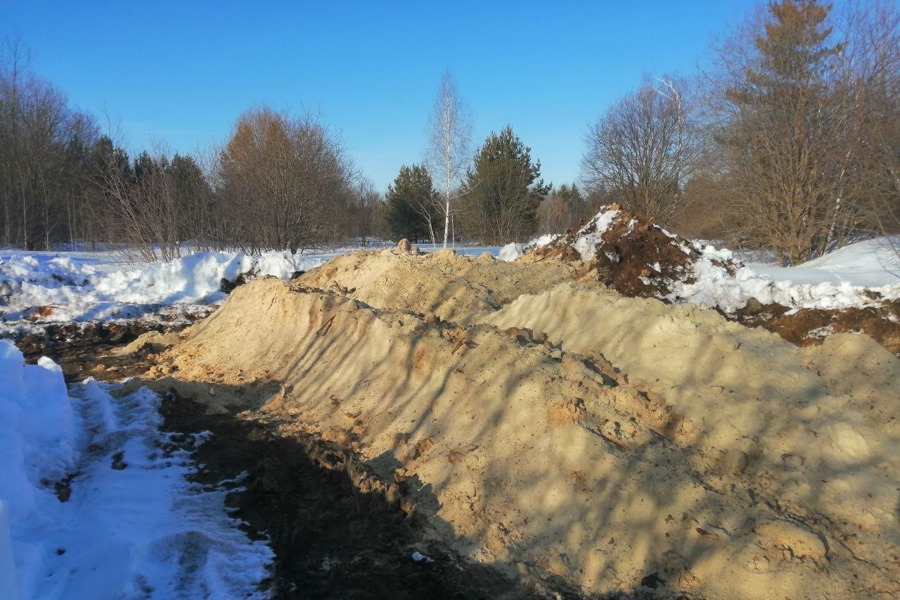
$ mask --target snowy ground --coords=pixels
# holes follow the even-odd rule
[[[242,273],[287,278],[296,272],[311,269],[338,255],[345,254],[363,248],[345,248],[327,252],[307,252],[295,255],[284,252],[269,252],[259,256],[250,256],[243,253],[211,252],[197,253],[169,263],[145,264],[126,263],[115,253],[67,253],[0,251],[0,319],[7,324],[30,321],[35,307],[46,307],[40,317],[41,322],[55,321],[60,322],[142,318],[173,311],[190,311],[221,302],[226,296],[220,289],[221,279],[233,280]],[[461,254],[478,255],[484,252],[497,253],[497,248],[474,247],[456,249]],[[423,246],[422,251],[432,251],[432,246]]]
[[[264,578],[272,553],[265,544],[248,540],[223,506],[225,490],[202,490],[187,480],[192,468],[188,450],[176,448],[160,431],[159,398],[145,389],[123,394],[120,386],[88,380],[67,390],[59,367],[46,358],[35,365],[25,365],[21,354],[10,341],[0,340],[0,531],[0,596],[4,600],[77,600],[83,598],[258,598],[257,583]],[[120,262],[115,255],[83,253],[32,253],[0,251],[0,336],[38,321],[84,321],[152,317],[166,311],[190,311],[223,300],[219,282],[246,272],[284,277],[316,266],[348,250],[292,256],[280,252],[253,257],[238,253],[199,253],[168,264],[138,265]],[[796,268],[785,269],[763,264],[746,264],[730,277],[713,260],[732,257],[729,252],[703,247],[694,282],[683,284],[679,295],[699,304],[724,308],[742,306],[750,296],[795,307],[845,307],[871,302],[866,290],[876,290],[883,298],[900,298],[900,259],[887,240],[874,240],[854,245]],[[467,249],[461,253],[478,255],[485,251],[509,259],[520,253],[521,247]]]
[[[225,489],[205,489],[187,480],[193,468],[189,452],[160,431],[159,397],[144,388],[122,395],[120,386],[88,380],[67,390],[61,369],[47,358],[34,365],[25,365],[20,351],[8,340],[0,340],[0,501],[0,596],[5,600],[263,598],[257,588],[273,555],[265,543],[249,541],[224,507]]]

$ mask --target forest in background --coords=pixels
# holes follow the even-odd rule
[[[427,126],[429,141],[424,162],[404,165],[386,191],[377,190],[355,166],[333,131],[314,115],[279,112],[264,106],[250,108],[237,118],[226,141],[199,157],[150,148],[130,157],[112,131],[104,131],[95,116],[71,109],[64,92],[29,69],[26,44],[7,41],[0,62],[0,246],[33,249],[126,246],[145,259],[172,259],[187,249],[296,250],[387,237],[447,244],[465,241],[493,244],[524,241],[537,233],[558,233],[589,218],[603,203],[616,202],[686,236],[723,240],[732,247],[772,250],[783,264],[797,264],[862,237],[899,231],[900,227],[900,12],[893,2],[846,3],[835,8],[815,0],[786,0],[761,6],[737,30],[711,50],[707,66],[690,77],[662,74],[648,75],[639,88],[610,105],[586,131],[580,181],[554,186],[542,180],[540,161],[510,125],[502,124],[472,151],[471,115],[449,73],[444,73]]]

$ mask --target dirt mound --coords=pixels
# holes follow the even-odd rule
[[[600,282],[625,296],[666,298],[672,294],[674,282],[691,277],[690,265],[701,256],[698,247],[659,227],[646,217],[612,204],[605,207],[584,226],[570,229],[547,245],[535,249],[531,254],[531,260],[555,259],[569,261],[586,260],[596,272]],[[733,270],[734,264],[725,259],[714,259],[715,264]]]
[[[770,598],[773,591],[794,599],[887,597],[899,590],[897,513],[898,441],[895,430],[879,425],[879,415],[892,414],[890,376],[854,397],[839,365],[859,364],[877,375],[896,371],[896,359],[886,352],[866,363],[867,345],[829,347],[830,354],[809,355],[766,331],[746,329],[704,309],[611,295],[578,266],[556,261],[501,263],[485,257],[473,260],[443,252],[428,256],[388,252],[343,256],[288,283],[263,279],[239,287],[213,316],[191,328],[152,373],[214,410],[269,424],[285,438],[309,433],[339,443],[358,455],[386,499],[421,519],[424,535],[450,545],[456,553],[538,580],[555,576],[597,594],[678,594],[709,598]]]
[[[527,262],[561,261],[571,263],[585,261],[601,283],[624,296],[654,298],[667,302],[698,302],[688,292],[697,281],[698,273],[714,273],[714,278],[734,279],[742,264],[730,258],[730,252],[717,250],[693,241],[683,239],[660,228],[649,219],[613,204],[605,207],[586,225],[569,230],[546,245],[535,248],[518,260]],[[703,298],[701,303],[714,308],[727,318],[750,327],[763,327],[800,346],[818,344],[830,334],[842,332],[864,332],[895,354],[900,354],[900,301],[882,300],[875,292],[871,292],[872,305],[859,308],[827,309],[796,308],[775,303],[763,304],[754,297],[738,308],[721,306],[714,301]]]
[[[799,309],[791,312],[787,307],[776,304],[762,305],[757,302],[750,302],[731,317],[739,322],[750,327],[760,326],[776,333],[786,340],[799,346],[816,345],[835,333],[865,333],[895,355],[900,355],[900,300],[883,301],[877,305],[859,308],[847,308],[839,310],[811,309]]]

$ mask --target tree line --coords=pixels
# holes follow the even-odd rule
[[[717,47],[709,65],[691,79],[671,76],[646,77],[638,89],[615,102],[587,130],[579,183],[554,187],[541,179],[541,163],[509,125],[489,134],[474,152],[470,148],[471,118],[449,73],[443,76],[427,126],[429,141],[423,162],[403,166],[383,196],[358,171],[330,130],[313,115],[293,115],[261,106],[239,115],[225,144],[204,158],[154,151],[131,157],[86,114],[70,109],[62,91],[29,72],[23,51],[13,45],[0,62],[0,244],[43,250],[64,244],[125,245],[146,257],[176,258],[185,249],[297,250],[325,244],[389,236],[446,245],[463,239],[494,245],[523,240],[539,232],[558,232],[586,220],[603,203],[617,202],[687,235],[729,240],[731,245],[773,250],[784,264],[801,262],[867,234],[900,230],[900,45],[897,6],[889,2],[849,3],[836,10],[816,0],[784,0],[767,4]]]
[[[813,258],[862,236],[900,231],[900,12],[891,2],[846,3],[837,10],[816,0],[786,0],[770,3],[717,48],[711,65],[691,81],[666,77],[646,81],[640,89],[615,103],[590,130],[583,165],[584,180],[596,190],[689,234],[728,238],[731,245],[773,250],[783,264],[795,264]]]
[[[385,197],[391,232],[435,239],[438,216],[459,213],[463,236],[491,244],[520,240],[538,231],[557,232],[584,219],[599,203],[616,202],[686,234],[727,240],[731,246],[773,250],[783,264],[797,264],[864,236],[900,231],[900,12],[891,2],[847,3],[838,12],[816,0],[785,0],[768,4],[716,49],[712,63],[694,78],[648,77],[638,89],[615,102],[588,130],[580,177],[588,202],[574,184],[554,192],[539,179],[540,165],[509,127],[487,138],[453,188],[447,182],[440,193],[432,187],[427,164],[404,166]],[[446,173],[438,157],[447,134],[432,136],[430,164]],[[439,116],[449,88],[443,84],[435,114]]]
[[[19,46],[13,46],[0,68],[0,245],[40,250],[64,247],[120,247],[145,259],[173,259],[186,250],[240,248],[250,252],[272,249],[292,250],[352,239],[364,242],[382,233],[380,198],[370,182],[357,173],[348,157],[326,128],[310,115],[295,117],[263,107],[248,111],[239,117],[225,146],[203,164],[194,156],[146,150],[134,157],[101,130],[93,116],[71,109],[62,91],[28,71],[26,56]]]

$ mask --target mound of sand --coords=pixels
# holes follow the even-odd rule
[[[554,261],[503,263],[488,258],[470,259],[443,252],[429,256],[381,251],[338,258],[288,283],[267,278],[238,287],[218,311],[186,332],[153,373],[217,409],[277,424],[284,435],[309,430],[353,448],[379,476],[383,493],[423,519],[430,534],[478,560],[500,564],[537,579],[552,573],[595,594],[646,590],[708,598],[888,598],[900,592],[899,440],[895,418],[899,361],[862,336],[840,337],[812,351],[802,350],[765,331],[743,328],[708,310],[612,294],[579,264]]]

